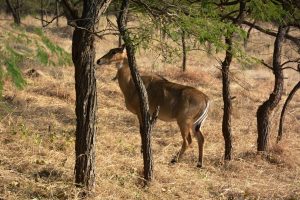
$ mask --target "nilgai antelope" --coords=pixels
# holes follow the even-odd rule
[[[192,142],[192,134],[194,134],[198,142],[199,154],[199,159],[196,167],[202,167],[204,137],[201,131],[201,126],[206,118],[207,116],[209,104],[209,98],[203,93],[195,88],[188,86],[186,86],[171,82],[157,75],[150,75],[148,76],[141,76],[144,84],[147,90],[148,95],[150,112],[153,113],[158,105],[160,108],[158,118],[164,121],[176,121],[180,129],[183,140],[182,146],[180,150],[172,160],[171,162],[174,163],[180,160],[185,151],[190,145]],[[110,64],[115,63],[117,68],[117,73],[116,77],[125,99],[126,108],[131,112],[137,115],[140,122],[141,120],[141,116],[140,112],[139,99],[137,91],[132,80],[126,52],[124,47],[111,49],[107,54],[97,60],[97,65]]]

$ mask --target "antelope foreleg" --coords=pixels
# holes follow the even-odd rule
[[[192,141],[191,135],[189,131],[190,129],[186,124],[183,126],[182,126],[178,123],[180,128],[183,141],[182,144],[181,149],[179,151],[174,157],[171,161],[171,163],[174,163],[179,162],[187,148],[188,148]]]

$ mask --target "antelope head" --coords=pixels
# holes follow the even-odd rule
[[[112,49],[106,54],[99,59],[98,59],[96,63],[99,65],[110,64],[116,64],[117,69],[121,69],[123,66],[124,59],[128,58],[127,57],[125,46],[124,44],[122,47]],[[118,76],[118,74],[116,74],[116,76],[112,79],[113,81],[117,80]]]
[[[116,65],[123,63],[125,57],[126,58],[127,58],[125,46],[124,45],[121,47],[112,49],[106,54],[99,59],[98,59],[96,63],[99,65],[108,64],[118,64]],[[117,66],[118,68],[121,66]]]

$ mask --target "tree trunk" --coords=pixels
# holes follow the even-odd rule
[[[75,88],[76,92],[76,114],[77,120],[75,149],[76,153],[75,176],[75,182],[80,185],[90,188],[94,188],[95,174],[94,170],[95,160],[95,134],[96,130],[95,125],[96,107],[97,105],[96,82],[94,70],[94,59],[95,55],[94,42],[94,36],[86,31],[76,28],[73,33],[72,54],[73,60],[75,67],[75,80],[76,84]]]
[[[95,38],[93,32],[95,32],[99,17],[107,8],[111,1],[107,0],[96,0],[92,1],[84,1],[81,20],[77,20],[76,27],[73,34],[72,47],[72,58],[75,68],[75,79],[76,101],[76,115],[77,119],[76,130],[75,153],[76,153],[75,170],[75,182],[78,187],[83,187],[88,191],[92,191],[95,184],[95,137],[96,129],[95,124],[97,104],[96,82],[94,65],[95,51],[94,42]],[[70,3],[69,0],[63,0],[67,3]],[[78,16],[74,15],[73,17],[78,19]]]
[[[277,141],[278,142],[282,139],[283,125],[284,120],[285,116],[285,112],[289,103],[292,99],[294,95],[300,87],[300,80],[294,87],[291,91],[286,100],[283,107],[281,112],[279,128],[278,132]]]
[[[232,54],[232,43],[233,33],[229,33],[227,37],[225,37],[225,43],[227,47],[225,58],[223,62],[222,63],[222,90],[224,106],[224,109],[222,125],[222,130],[225,143],[225,150],[224,159],[227,160],[231,160],[232,155],[232,139],[231,126],[232,104],[231,100],[230,83],[230,78],[229,74],[230,72],[229,68],[232,60],[233,55]],[[236,26],[240,26],[241,23],[244,17],[244,15],[246,4],[245,0],[240,0],[239,3],[240,4],[239,9],[239,13],[238,15],[233,22]]]
[[[257,150],[260,151],[266,151],[267,149],[269,132],[270,128],[270,116],[275,107],[277,106],[281,98],[283,89],[283,84],[284,82],[281,61],[282,42],[284,39],[284,37],[288,28],[288,27],[279,26],[277,35],[275,41],[274,45],[273,60],[273,72],[275,76],[275,83],[273,91],[268,100],[267,100],[260,106],[259,107],[257,111],[257,127],[258,131],[257,146]]]
[[[59,0],[56,0],[56,10],[55,15],[57,16],[56,21],[56,26],[59,27],[59,17],[58,16],[60,15],[59,8]]]
[[[186,47],[185,36],[185,32],[183,29],[181,37],[182,45],[182,69],[184,73],[186,70],[186,66],[187,54]]]
[[[40,10],[41,8],[40,12],[41,18],[41,24],[43,28],[44,26],[44,5],[43,1],[45,0],[40,0]]]
[[[12,14],[14,19],[14,23],[18,25],[20,25],[21,21],[20,16],[20,4],[19,0],[17,0],[17,4],[15,8],[10,1],[11,0],[6,0],[7,5],[9,9]]]
[[[151,133],[152,129],[157,117],[158,113],[158,108],[152,117],[149,112],[149,107],[147,91],[139,74],[136,67],[135,52],[134,46],[132,41],[126,28],[126,20],[128,12],[129,4],[129,0],[122,0],[121,11],[117,21],[120,33],[125,43],[131,75],[139,96],[140,110],[139,118],[140,124],[140,131],[142,144],[144,167],[144,178],[147,185],[153,178],[153,163],[151,145]]]
[[[229,36],[229,37],[225,39],[225,43],[228,45],[228,49],[226,50],[226,54],[225,59],[222,63],[222,90],[224,106],[223,120],[222,123],[222,130],[225,143],[225,150],[224,159],[227,160],[231,160],[232,143],[231,126],[231,118],[232,108],[231,97],[230,86],[229,67],[231,63],[232,59],[232,36]]]

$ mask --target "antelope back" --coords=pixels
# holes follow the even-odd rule
[[[100,65],[105,64],[109,64],[122,62],[127,55],[126,56],[126,51],[124,47],[124,46],[121,47],[112,49],[106,54],[99,59],[97,60],[97,64]]]

